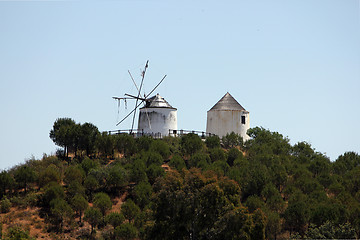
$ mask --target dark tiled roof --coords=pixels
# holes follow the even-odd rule
[[[245,111],[245,109],[231,96],[229,92],[228,92],[209,110],[236,110]]]

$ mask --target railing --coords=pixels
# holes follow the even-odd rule
[[[130,130],[131,129],[127,130],[118,130],[108,131],[109,136],[110,135],[112,135],[117,134],[115,135],[122,134],[128,134],[134,137],[149,136],[153,137],[154,138],[162,138],[162,134],[160,132],[156,133],[150,133],[142,131],[134,130]]]
[[[150,133],[142,131],[134,130],[129,130],[118,130],[108,131],[109,136],[110,135],[119,134],[128,134],[134,136],[132,137],[150,136],[154,138],[161,138],[163,137],[161,133],[160,132],[156,133]],[[216,134],[209,133],[203,132],[205,131],[186,130],[180,129],[182,130],[169,129],[169,133],[168,136],[179,137],[180,137],[186,134],[191,133],[199,135],[201,138],[205,138],[210,136],[214,136]]]
[[[169,136],[180,136],[190,133],[196,134],[200,136],[201,138],[205,138],[210,136],[214,136],[216,134],[208,133],[207,133],[203,131],[187,130],[182,130],[184,129],[178,130],[169,129]]]

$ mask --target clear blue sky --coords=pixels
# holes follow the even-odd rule
[[[102,131],[118,129],[116,125],[118,119],[131,110],[122,108],[118,117],[116,102],[111,97],[136,92],[127,71],[131,71],[136,79],[140,81],[140,69],[150,60],[144,88],[148,93],[166,73],[167,78],[157,91],[172,105],[178,108],[178,127],[183,129],[206,130],[206,113],[228,90],[250,113],[251,127],[261,126],[289,137],[292,144],[301,141],[307,141],[318,151],[324,153],[333,160],[346,151],[360,152],[360,16],[359,0],[320,0],[206,1],[0,1],[0,152],[0,169],[6,169],[31,157],[41,158],[43,153],[52,154],[57,148],[48,136],[55,120],[60,117],[69,117],[80,123],[91,122]],[[120,128],[130,128],[130,122],[125,122]]]

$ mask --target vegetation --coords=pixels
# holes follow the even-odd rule
[[[247,131],[251,139],[245,142],[234,132],[221,139],[213,135],[204,141],[196,134],[188,134],[178,138],[153,139],[149,137],[134,138],[126,134],[112,135],[101,133],[91,123],[79,124],[72,119],[62,118],[55,121],[50,137],[61,149],[56,156],[45,156],[40,160],[30,159],[24,164],[0,172],[0,233],[3,239],[59,239],[64,236],[69,239],[277,239],[281,238],[304,239],[360,239],[360,156],[354,152],[346,152],[333,162],[303,141],[291,146],[289,139],[276,132],[257,127]]]

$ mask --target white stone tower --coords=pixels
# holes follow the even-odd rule
[[[177,109],[172,107],[167,101],[158,94],[157,95],[146,100],[146,105],[140,109],[138,125],[138,132],[160,138],[169,135],[169,130],[177,130]]]
[[[233,132],[239,134],[243,139],[245,141],[249,139],[249,137],[246,133],[250,126],[249,112],[244,109],[228,92],[207,112],[207,121],[206,132],[218,135],[221,138],[227,134]]]

